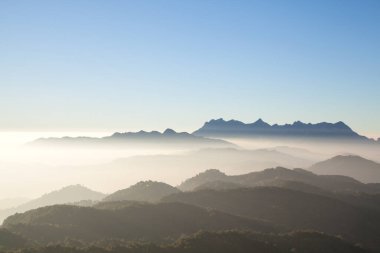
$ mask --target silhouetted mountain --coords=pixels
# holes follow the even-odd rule
[[[52,138],[41,138],[29,143],[33,145],[66,146],[82,146],[99,147],[99,145],[109,147],[127,147],[131,145],[134,147],[184,147],[232,147],[236,145],[223,140],[213,139],[193,135],[186,132],[176,132],[171,129],[167,129],[162,133],[155,131],[147,132],[145,131],[121,133],[117,132],[110,136],[100,138],[88,137],[74,137]]]
[[[166,183],[150,181],[143,181],[145,182],[140,182],[126,189],[120,190],[116,192],[109,195],[102,200],[105,201],[125,201],[123,200],[136,201],[157,202],[163,197],[167,196],[174,193],[178,193],[179,191],[178,189],[167,184]]]
[[[295,169],[291,170],[285,168],[279,167],[272,169],[267,169],[263,171],[256,172],[240,175],[228,176],[216,170],[210,170],[200,174],[183,182],[178,188],[184,191],[191,191],[209,182],[220,181],[229,182],[241,185],[245,187],[251,187],[269,185],[275,181],[279,182],[280,181],[294,181],[317,187],[324,190],[343,192],[357,192],[380,193],[379,188],[369,184],[365,184],[347,176],[327,175],[317,175],[302,169]]]
[[[366,159],[359,156],[347,155],[349,156],[337,156],[325,161],[320,162],[310,167],[309,170],[318,174],[329,175],[345,175],[367,183],[380,183],[380,164]]]
[[[291,229],[310,229],[319,231],[334,235],[341,235],[346,239],[354,242],[361,243],[368,247],[380,249],[380,212],[377,210],[354,206],[339,200],[320,195],[287,189],[272,187],[258,187],[254,188],[249,188],[226,190],[222,191],[206,190],[199,191],[178,193],[164,198],[163,201],[172,202],[180,202],[218,210],[239,216],[250,218],[267,220],[276,224],[283,225]]]
[[[249,229],[264,232],[273,232],[274,228],[268,223],[235,216],[180,203],[170,203],[152,204],[136,203],[132,206],[129,202],[126,207],[108,209],[102,208],[103,209],[62,205],[50,206],[32,210],[22,214],[16,214],[7,218],[4,222],[4,227],[29,239],[34,240],[40,243],[48,243],[61,241],[70,238],[87,241],[95,241],[108,238],[131,240],[139,240],[158,241],[170,238],[174,239],[183,234],[188,234],[203,230],[213,231],[229,229]]]
[[[214,120],[214,119],[207,122],[199,129],[193,132],[194,135],[208,137],[287,137],[318,138],[332,138],[360,140],[369,140],[365,137],[360,135],[355,132],[343,122],[331,123],[326,123],[326,122],[314,124],[308,123],[308,124],[298,121],[297,121],[292,124],[279,125],[277,124],[271,125],[260,119],[253,123],[246,124],[240,121],[232,120],[227,121],[220,119]]]
[[[17,207],[9,209],[0,210],[0,221],[13,214],[18,212],[24,212],[33,209],[45,206],[60,204],[75,203],[84,200],[100,200],[104,198],[105,194],[93,191],[83,186],[79,185],[71,185],[73,186],[68,186],[56,191],[51,192],[42,196],[39,198],[30,201]]]
[[[75,253],[119,253],[121,252],[130,253],[208,253],[212,252],[219,253],[245,253],[249,252],[270,253],[290,253],[292,252],[305,253],[372,253],[370,251],[349,243],[339,238],[316,232],[294,232],[280,235],[272,234],[266,234],[243,231],[232,231],[210,232],[203,231],[191,235],[182,237],[173,243],[167,244],[150,244],[134,242],[126,243],[115,241],[107,243],[107,241],[89,245],[85,244],[79,248],[76,241],[73,246],[51,245],[44,247],[37,247],[21,250],[20,253],[62,253],[66,252]]]

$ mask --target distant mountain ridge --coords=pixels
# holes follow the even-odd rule
[[[129,144],[138,145],[163,145],[167,146],[174,145],[183,145],[187,146],[195,145],[203,147],[229,147],[237,145],[221,139],[232,137],[281,138],[319,138],[358,141],[376,144],[380,142],[379,139],[371,139],[361,135],[354,131],[347,125],[341,121],[334,123],[323,122],[314,124],[297,121],[292,124],[286,124],[282,125],[276,124],[271,125],[261,119],[251,123],[246,123],[236,120],[227,120],[221,119],[213,119],[207,122],[200,128],[192,133],[184,132],[177,132],[169,128],[162,132],[156,131],[147,132],[142,130],[137,132],[116,132],[112,135],[99,138],[82,136],[80,137],[66,137],[58,138],[54,137],[46,138],[40,138],[30,143],[34,145],[43,145],[47,144],[52,145],[85,144],[92,145],[96,144],[111,145],[125,145]]]
[[[198,136],[196,136],[186,132],[177,132],[169,128],[162,132],[154,131],[149,132],[145,131],[133,132],[125,132],[123,133],[117,132],[109,136],[99,138],[93,137],[68,137],[56,138],[58,137],[43,138],[37,139],[29,144],[36,145],[98,145],[123,146],[121,145],[146,146],[176,146],[216,147],[231,147],[235,145],[226,141]]]
[[[348,126],[344,123],[340,121],[336,123],[329,123],[325,122],[314,124],[297,121],[292,124],[277,125],[279,124],[271,125],[260,119],[252,123],[245,123],[235,120],[231,120],[227,121],[221,118],[219,119],[213,119],[207,122],[199,129],[193,132],[193,135],[207,137],[246,137],[244,136],[253,137],[301,137],[324,138],[344,138],[358,140],[370,140],[366,137],[362,136],[355,132]]]

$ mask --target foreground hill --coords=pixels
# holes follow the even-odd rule
[[[201,232],[188,236],[182,238],[173,243],[164,245],[135,243],[118,245],[120,244],[116,243],[103,245],[83,245],[83,247],[67,247],[56,245],[51,245],[46,247],[32,248],[22,250],[21,253],[55,253],[60,252],[83,253],[93,252],[104,253],[116,253],[120,252],[135,253],[208,253],[212,252],[223,253],[245,253],[249,252],[266,253],[295,253],[293,252],[303,253],[370,253],[370,251],[364,249],[353,245],[339,238],[315,232],[298,232],[280,235],[270,234],[262,234],[249,232],[229,231],[223,231],[219,232]]]
[[[14,234],[7,230],[2,228],[0,228],[0,250],[8,250],[12,249],[21,248],[25,247],[27,244],[27,240],[18,235]]]
[[[221,140],[213,139],[197,136],[184,132],[177,132],[171,129],[167,129],[161,133],[157,131],[148,132],[144,131],[119,133],[117,132],[110,136],[100,138],[88,137],[74,137],[52,138],[41,138],[30,143],[30,145],[39,146],[56,146],[60,147],[71,146],[104,147],[134,147],[132,148],[140,147],[147,148],[145,147],[174,148],[182,148],[187,147],[192,148],[199,147],[231,147],[236,146],[231,143]]]
[[[362,157],[358,156],[348,155],[350,156],[337,156],[322,162],[317,163],[308,169],[313,172],[318,174],[329,175],[345,175],[366,183],[380,183],[380,164]]]
[[[369,247],[380,249],[380,212],[377,210],[358,207],[336,199],[320,195],[287,189],[272,187],[257,187],[255,188],[247,188],[218,191],[212,190],[204,190],[192,192],[185,192],[172,195],[164,198],[163,201],[172,202],[180,202],[213,209],[248,218],[261,219],[269,221],[275,224],[282,225],[292,229],[310,229],[323,232],[334,235],[341,235],[346,239],[355,242],[361,243]]]
[[[11,241],[21,239],[27,242],[27,247],[39,245],[38,252],[105,252],[133,252],[138,249],[142,252],[245,252],[253,250],[263,252],[368,252],[360,248],[352,246],[352,244],[375,250],[380,250],[380,197],[378,184],[365,184],[346,176],[319,175],[300,169],[289,170],[281,167],[240,175],[229,176],[217,170],[209,170],[185,181],[180,187],[184,192],[164,183],[149,181],[140,182],[128,188],[115,192],[97,203],[92,201],[88,207],[69,205],[52,205],[13,215],[5,220],[3,228],[6,233],[4,237]],[[311,230],[326,233],[330,236],[314,233],[278,234],[285,231]],[[191,239],[174,241],[183,235],[189,235],[200,230],[213,232],[194,235]],[[235,230],[254,231],[273,234],[263,234],[239,232],[229,232],[213,233],[222,230]],[[156,244],[133,244],[130,249],[128,241],[145,241]],[[339,236],[351,243],[347,243],[331,236]],[[47,246],[52,244],[67,245],[69,249],[62,246]],[[12,245],[8,243],[5,249],[12,249]],[[91,245],[95,245],[100,248],[94,249]]]
[[[61,242],[67,238],[89,241],[95,241],[103,239],[114,239],[137,240],[159,241],[171,238],[175,239],[183,234],[188,234],[203,230],[214,231],[228,229],[247,229],[264,232],[274,232],[273,227],[267,223],[223,213],[218,211],[214,211],[179,203],[144,204],[138,203],[132,204],[129,202],[124,206],[119,204],[118,208],[111,207],[109,210],[103,204],[101,208],[80,207],[64,205],[60,205],[45,207],[29,211],[22,214],[16,214],[6,219],[3,226],[8,229],[29,239],[42,243]]]
[[[277,185],[272,181],[294,181],[303,183],[308,185],[315,186],[324,190],[344,192],[356,192],[379,193],[379,187],[376,185],[362,183],[350,177],[333,175],[317,175],[302,169],[288,169],[280,167],[241,175],[229,176],[217,170],[208,170],[195,176],[185,181],[177,187],[183,191],[190,191],[202,186],[203,184],[217,181],[221,181],[233,183],[248,187],[268,185]],[[211,187],[202,187],[206,189]]]
[[[105,201],[126,201],[124,200],[133,201],[157,202],[164,197],[172,194],[180,192],[178,189],[165,183],[160,182],[148,181],[143,181],[145,182],[140,182],[126,189],[120,190],[116,192],[109,195],[102,200]]]
[[[94,191],[90,189],[80,185],[71,185],[55,191],[48,193],[44,195],[39,198],[32,200],[26,203],[14,208],[2,210],[0,210],[0,222],[2,222],[6,217],[16,213],[24,212],[33,209],[45,206],[59,204],[74,203],[79,202],[85,200],[98,201],[104,198],[106,195],[102,193]]]

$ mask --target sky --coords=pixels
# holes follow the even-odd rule
[[[0,131],[97,131],[162,130],[169,127],[181,131],[194,131],[212,118],[236,119],[249,123],[261,118],[270,123],[288,123],[298,120],[314,123],[324,121],[332,122],[343,121],[360,133],[380,138],[380,4],[379,0],[331,0],[309,1],[298,0],[284,1],[195,0],[187,1],[168,0],[110,1],[86,0],[44,1],[0,0]]]

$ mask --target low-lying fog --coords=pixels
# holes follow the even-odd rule
[[[51,191],[71,184],[82,184],[94,190],[109,193],[119,189],[125,188],[139,181],[148,179],[166,182],[172,185],[177,185],[185,179],[210,168],[215,168],[230,174],[240,174],[272,167],[281,166],[291,168],[299,167],[306,168],[317,162],[339,154],[354,153],[379,162],[379,148],[319,143],[308,143],[291,140],[273,141],[265,141],[242,139],[227,140],[237,145],[237,148],[226,148],[178,149],[174,148],[166,149],[136,149],[132,146],[117,149],[93,148],[76,148],[34,147],[25,144],[41,137],[83,136],[100,137],[110,135],[110,133],[43,133],[39,132],[31,133],[2,132],[0,136],[0,199],[19,198],[34,198]]]

